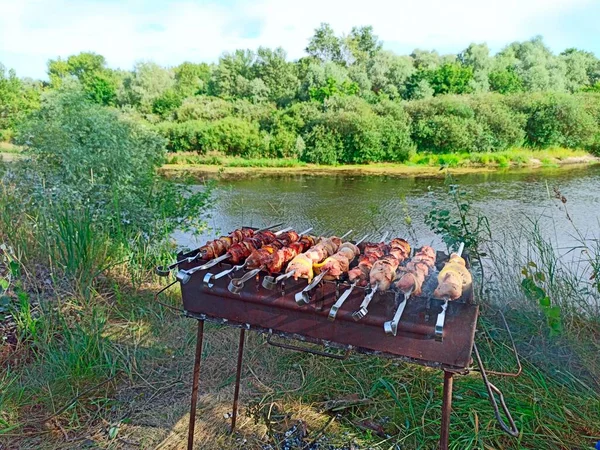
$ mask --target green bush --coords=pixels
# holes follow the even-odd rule
[[[315,125],[305,138],[306,146],[305,150],[301,157],[302,161],[311,163],[333,165],[337,164],[340,159],[343,152],[343,145],[338,135],[322,125]]]
[[[288,158],[292,157],[297,158],[300,154],[297,144],[298,138],[302,138],[292,131],[284,128],[281,128],[270,134],[271,138],[269,144],[269,150],[268,157]]]
[[[257,157],[262,155],[268,151],[267,139],[265,138],[265,134],[261,134],[258,124],[234,117],[226,117],[226,118],[210,123],[203,132],[202,139],[202,145],[205,149],[219,151],[227,155],[236,156]]]
[[[52,214],[56,209],[68,204],[71,211],[86,210],[92,224],[100,224],[112,236],[164,236],[186,222],[191,228],[198,223],[207,192],[193,194],[183,185],[174,185],[158,176],[157,170],[164,162],[166,154],[165,139],[148,127],[123,116],[116,110],[92,103],[83,90],[66,87],[52,92],[44,98],[40,110],[33,114],[20,128],[16,140],[30,157],[11,167],[11,182],[17,183],[21,205],[34,205],[41,215],[49,218],[48,223],[55,228],[60,224]]]
[[[171,152],[196,152],[200,154],[205,154],[207,150],[204,146],[203,136],[210,125],[206,122],[196,120],[181,123],[171,122],[163,122],[157,125],[157,131],[163,135],[167,140],[167,150]]]
[[[564,94],[548,94],[533,101],[527,121],[525,130],[528,145],[541,148],[553,146],[560,146],[570,148],[588,148],[592,147],[599,130],[599,125],[585,108],[583,103],[576,97]]]
[[[525,139],[525,134],[524,130],[526,119],[524,114],[511,110],[506,104],[502,102],[502,97],[498,95],[487,95],[472,97],[470,102],[473,109],[476,121],[483,127],[483,135],[481,140],[478,145],[479,149],[485,151],[499,151],[515,147],[521,147]]]
[[[483,127],[476,122],[474,112],[467,102],[457,97],[439,97],[426,100],[411,102],[408,106],[408,111],[412,119],[412,137],[419,151],[441,153],[457,152],[461,151],[472,152],[478,150],[483,138],[484,132]]]
[[[233,113],[233,107],[232,103],[216,97],[202,96],[194,96],[184,100],[180,107],[175,112],[175,117],[177,121],[182,122],[194,120],[213,121],[227,117]]]

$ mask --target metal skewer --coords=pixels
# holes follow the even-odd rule
[[[363,301],[360,306],[359,310],[355,311],[352,315],[353,319],[356,321],[360,320],[368,314],[368,310],[367,309],[369,305],[375,294],[379,288],[379,283],[376,283],[369,293],[365,296]]]
[[[340,296],[336,302],[331,308],[328,315],[328,320],[334,321],[339,310],[357,285],[360,280],[356,280],[356,281],[352,283],[348,289]],[[389,232],[385,231],[379,242],[385,242],[385,238],[386,239]]]
[[[450,299],[446,297],[442,306],[441,312],[438,314],[435,326],[435,341],[443,341],[443,332],[445,321],[446,313],[448,305]],[[458,248],[457,253],[460,257],[464,249],[464,243],[461,243]]]
[[[296,302],[299,306],[304,306],[310,302],[310,291],[316,287],[320,282],[329,272],[328,269],[323,271],[313,279],[314,280],[301,291],[295,294],[295,298]],[[369,235],[367,234],[362,238],[355,243],[355,245],[358,245],[364,241]]]
[[[409,291],[403,292],[404,296],[403,300],[400,303],[397,308],[394,316],[392,320],[384,322],[384,330],[387,335],[391,335],[396,336],[397,332],[398,325],[407,303],[407,301],[410,297],[413,291],[412,287]]]
[[[260,267],[250,271],[240,278],[234,279],[231,280],[228,286],[228,290],[234,294],[238,294],[243,289],[245,282],[267,267],[264,265]],[[345,234],[342,238],[350,234],[353,231],[351,230]]]
[[[214,266],[220,262],[230,257],[230,253],[225,253],[225,254],[215,259],[214,259],[203,265],[195,267],[186,271],[187,270],[179,270],[176,275],[176,279],[182,283],[182,284],[186,284],[194,273],[201,270],[205,270]],[[276,236],[288,231],[292,230],[293,227],[288,227],[274,233]]]
[[[199,252],[195,255],[190,257],[184,258],[171,264],[167,266],[157,266],[155,269],[155,273],[160,276],[165,277],[169,275],[173,269],[177,268],[180,264],[185,263],[189,263],[193,262],[198,259],[204,252]],[[256,230],[255,233],[268,230],[282,225],[282,223],[278,223],[267,227]]]
[[[217,280],[229,274],[230,273],[235,272],[244,268],[245,268],[248,262],[247,258],[246,261],[241,265],[236,265],[229,269],[223,271],[215,275],[211,273],[206,273],[202,281],[210,287],[212,287],[212,282]],[[313,230],[312,226],[308,229],[303,231],[304,232],[299,233],[299,237],[304,235]]]

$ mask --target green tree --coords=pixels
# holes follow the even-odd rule
[[[440,56],[436,50],[428,51],[419,49],[415,49],[410,55],[414,62],[414,66],[417,70],[422,71],[430,71],[436,69],[440,64]]]
[[[0,141],[4,139],[9,139],[16,126],[31,112],[39,107],[40,99],[41,87],[39,83],[25,82],[17,77],[14,70],[6,71],[5,67],[0,62]]]
[[[463,66],[457,63],[445,63],[437,69],[431,72],[428,78],[431,86],[433,89],[436,95],[445,94],[463,94],[472,92],[473,68]]]
[[[175,90],[184,98],[205,93],[211,73],[211,69],[209,65],[205,63],[195,64],[187,61],[174,68]]]
[[[353,27],[350,33],[345,40],[345,46],[347,47],[349,55],[353,60],[346,62],[364,65],[380,51],[382,47],[382,43],[375,34],[372,26],[363,26],[361,27]]]
[[[369,78],[372,84],[372,88],[375,93],[382,93],[386,94],[391,98],[397,98],[406,91],[406,82],[415,72],[411,58],[404,56],[398,56],[390,52],[380,51],[369,60],[368,67],[368,72]]]
[[[88,96],[95,102],[104,105],[114,105],[116,101],[119,84],[119,79],[115,72],[107,68],[105,58],[101,55],[91,52],[83,52],[79,54],[70,56],[65,60],[59,59],[48,61],[48,73],[52,87],[57,88],[61,86],[65,78],[70,76],[79,80]]]
[[[316,29],[314,34],[311,38],[305,51],[311,56],[323,62],[335,62],[343,64],[345,63],[343,48],[343,40],[336,36],[334,31],[328,23],[321,23],[321,25]]]
[[[529,92],[544,91],[564,91],[566,84],[566,76],[567,68],[565,62],[561,59],[552,54],[548,47],[544,44],[541,36],[538,36],[528,41],[512,43],[500,52],[496,59],[497,64],[494,70],[502,70],[512,66],[515,72],[522,81],[524,90]]]
[[[118,100],[121,105],[131,105],[137,108],[144,114],[151,114],[153,109],[154,102],[169,90],[174,89],[175,85],[174,74],[172,70],[164,68],[157,64],[152,62],[138,62],[134,67],[133,72],[127,74],[124,79],[122,88],[119,93]]]
[[[473,78],[470,82],[473,92],[485,92],[489,90],[489,74],[491,70],[493,62],[487,44],[476,44],[472,43],[462,52],[458,55],[458,59],[464,67],[470,67],[473,72]]]
[[[568,91],[575,92],[586,88],[596,83],[600,78],[600,62],[593,53],[580,50],[573,48],[561,52],[560,57],[565,64],[567,69],[566,74],[566,87]]]
[[[289,104],[293,100],[297,93],[299,83],[294,65],[286,60],[287,54],[281,47],[273,50],[264,47],[260,47],[257,52],[257,57],[253,67],[254,76],[262,81],[265,85],[268,99],[281,105]]]
[[[503,94],[509,94],[521,92],[523,89],[523,84],[521,79],[513,67],[508,66],[506,69],[491,71],[488,77],[489,81],[490,90],[496,92]]]

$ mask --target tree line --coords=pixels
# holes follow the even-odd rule
[[[24,118],[39,108],[47,91],[81,90],[89,102],[120,110],[121,115],[146,123],[165,138],[170,151],[218,152],[245,157],[292,157],[325,164],[405,160],[414,152],[495,151],[521,146],[541,147],[559,146],[597,150],[600,145],[600,60],[592,53],[572,48],[555,55],[538,36],[528,41],[512,43],[493,56],[486,44],[472,44],[457,55],[441,55],[435,51],[415,50],[409,55],[398,55],[385,49],[371,26],[355,27],[346,35],[337,35],[328,24],[322,24],[308,41],[306,56],[291,62],[283,49],[238,50],[223,54],[216,64],[185,62],[175,67],[164,67],[152,62],[137,62],[131,71],[110,69],[103,56],[88,52],[48,61],[48,82],[21,79],[0,65],[0,137],[10,141]]]

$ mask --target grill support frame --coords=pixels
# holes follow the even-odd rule
[[[235,429],[237,416],[238,402],[246,329],[266,333],[270,337],[275,334],[284,338],[319,344],[326,347],[346,349],[346,358],[351,350],[372,356],[392,358],[400,361],[427,366],[444,371],[439,449],[447,450],[449,445],[449,429],[451,418],[454,374],[469,374],[471,362],[470,351],[468,361],[464,357],[451,361],[441,362],[435,358],[422,358],[381,348],[358,347],[344,343],[339,344],[322,336],[296,335],[296,331],[286,328],[278,329],[264,328],[256,322],[252,323],[241,321],[235,315],[228,317],[220,311],[212,311],[210,307],[185,304],[187,300],[199,295],[219,301],[243,300],[238,296],[232,297],[230,293],[213,285],[205,286],[193,281],[200,277],[192,277],[190,284],[181,284],[185,316],[196,319],[198,323],[198,330],[190,407],[190,421],[188,437],[188,450],[193,450],[195,422],[204,327],[204,321],[240,328],[240,335],[236,373],[231,428],[231,434]],[[332,287],[331,283],[322,283],[316,294],[313,313],[318,315],[323,314],[325,319],[333,301],[339,297],[341,284]],[[460,303],[474,309],[474,320],[467,325],[470,330],[470,350],[473,345],[478,309],[473,300],[472,289],[461,301],[449,303],[453,305]],[[305,352],[338,359],[345,357],[297,346],[272,342],[268,339],[269,344],[296,351]],[[258,274],[254,286],[242,293],[244,302],[260,306],[256,302],[256,296],[260,289],[262,275]],[[423,301],[426,306],[421,305],[420,314],[421,319],[428,323],[439,301],[429,298]],[[297,291],[295,283],[282,283],[280,292],[274,297],[285,297],[290,295],[290,291]],[[423,330],[418,327],[405,330],[405,334],[423,337]],[[185,269],[190,269],[197,265],[184,262],[179,267]],[[290,307],[283,304],[284,309],[291,311]],[[227,264],[220,263],[222,268],[228,268]],[[504,404],[503,410],[510,416]],[[436,259],[439,263],[440,251]],[[462,314],[466,313],[467,309],[462,309]],[[197,292],[190,296],[191,291]]]
[[[245,341],[245,332],[247,328],[244,324],[224,323],[219,320],[201,315],[186,312],[186,316],[198,321],[192,389],[190,403],[190,416],[187,449],[194,450],[194,439],[195,423],[199,385],[199,378],[201,363],[204,329],[204,322],[209,321],[223,324],[240,329],[238,348],[238,353],[232,410],[230,433],[235,431],[238,407],[238,403]],[[443,383],[443,392],[439,448],[441,450],[449,450],[449,430],[451,418],[453,387],[453,376],[458,373],[466,374],[468,370],[462,372],[449,369],[442,369],[444,374]],[[324,352],[317,352],[297,346],[275,343],[268,339],[268,343],[275,346],[291,350],[313,354],[324,357],[332,357]],[[346,359],[349,354],[348,350],[343,357],[334,359]],[[260,332],[262,330],[252,330]]]

